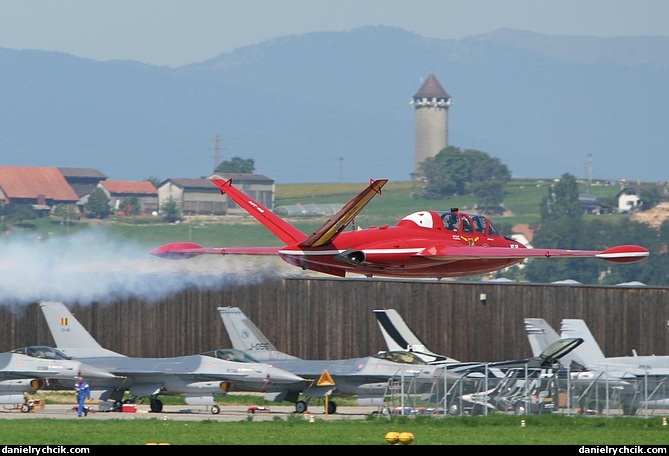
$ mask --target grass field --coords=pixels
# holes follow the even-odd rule
[[[388,432],[408,432],[414,435],[413,445],[659,445],[666,447],[669,442],[669,431],[659,418],[618,417],[614,418],[550,415],[520,417],[497,414],[485,416],[465,417],[371,417],[361,420],[328,420],[321,418],[311,422],[298,415],[286,419],[276,418],[272,421],[255,422],[252,417],[234,422],[223,422],[207,419],[196,421],[180,421],[176,419],[153,418],[92,420],[88,419],[8,419],[0,419],[0,444],[29,445],[140,445],[163,443],[174,445],[390,445],[384,440]],[[521,426],[521,419],[525,419],[525,426]]]
[[[641,417],[605,417],[555,414],[518,416],[499,413],[486,416],[417,416],[413,417],[370,415],[365,419],[342,418],[336,420],[320,415],[312,422],[302,415],[275,416],[271,421],[255,421],[251,415],[237,421],[219,421],[206,415],[200,420],[182,420],[158,414],[154,417],[94,419],[78,419],[71,415],[64,419],[46,418],[30,414],[15,419],[4,417],[0,420],[0,444],[19,445],[140,445],[164,443],[174,445],[390,445],[384,438],[388,432],[408,432],[414,435],[413,445],[661,445],[666,447],[669,442],[669,430],[661,416]],[[221,405],[266,405],[259,396],[244,393],[222,396],[216,401]],[[75,404],[74,395],[69,392],[44,392],[40,397],[48,404]],[[183,405],[183,398],[179,396],[162,398],[166,405]],[[353,397],[340,399],[340,405],[354,405]]]

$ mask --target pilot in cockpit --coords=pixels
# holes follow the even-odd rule
[[[443,219],[446,229],[453,231],[458,231],[459,227],[459,218],[455,213],[451,212],[447,212],[446,214],[445,212]]]
[[[476,231],[480,233],[485,233],[485,220],[482,216],[475,215],[471,217],[474,224]]]

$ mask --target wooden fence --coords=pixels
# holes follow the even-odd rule
[[[277,278],[254,284],[227,285],[219,290],[189,290],[159,301],[133,299],[119,302],[83,304],[64,302],[103,347],[131,356],[160,357],[193,354],[212,349],[231,346],[216,309],[220,306],[237,306],[265,333],[278,349],[300,357],[312,359],[329,359],[365,356],[386,348],[372,310],[378,308],[395,308],[433,351],[464,361],[495,361],[532,356],[523,325],[524,317],[544,318],[559,332],[561,318],[584,318],[606,356],[645,355],[669,355],[669,288],[619,287],[474,282],[385,280],[381,279]],[[7,351],[21,346],[54,343],[37,304],[0,303],[0,351]],[[479,299],[482,292],[487,298],[485,304]]]

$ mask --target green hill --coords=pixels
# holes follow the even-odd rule
[[[382,194],[371,201],[357,220],[359,224],[377,225],[384,224],[393,224],[406,215],[419,210],[445,210],[456,207],[465,212],[471,210],[477,202],[472,195],[466,195],[435,200],[418,199],[414,196],[416,189],[411,182],[391,182],[383,188]],[[494,223],[500,226],[513,226],[517,224],[531,224],[540,222],[540,209],[542,200],[548,193],[549,186],[554,183],[552,179],[512,179],[505,188],[504,204],[505,214],[500,216],[491,216]],[[305,203],[344,203],[364,188],[365,184],[301,184],[277,185],[276,189],[275,206]],[[603,204],[614,205],[615,196],[621,189],[616,185],[593,185],[589,186],[585,183],[579,183],[581,193],[593,193]]]

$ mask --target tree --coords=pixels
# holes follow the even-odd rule
[[[144,180],[153,184],[156,189],[158,188],[161,181],[159,178],[155,177],[149,177]]]
[[[426,185],[423,191],[423,197],[430,199],[438,199],[448,196],[456,195],[464,193],[466,179],[468,171],[460,150],[454,147],[449,147],[442,149],[435,157],[429,157],[420,164],[420,172],[426,181]]]
[[[161,211],[163,215],[164,220],[171,223],[181,220],[181,215],[177,201],[174,198],[170,197],[161,205]]]
[[[504,200],[504,186],[511,178],[511,174],[507,167],[499,159],[491,157],[484,152],[468,149],[463,151],[458,148],[450,146],[441,150],[436,156],[427,158],[419,167],[421,177],[425,178],[426,184],[422,196],[428,199],[438,199],[449,196],[472,194],[477,197],[479,206],[490,207],[499,206]]]
[[[5,214],[8,221],[12,221],[18,224],[22,223],[26,220],[33,220],[37,218],[37,215],[31,204],[13,204],[5,206]]]
[[[549,187],[547,196],[543,199],[541,207],[541,216],[542,224],[551,221],[565,217],[569,218],[582,219],[583,214],[578,197],[579,197],[578,185],[575,176],[565,172],[554,186]]]
[[[108,217],[111,213],[110,199],[101,187],[96,187],[91,192],[85,205],[86,211],[96,218],[103,219]]]
[[[120,204],[119,215],[129,216],[138,215],[140,210],[139,201],[137,197],[127,197],[122,200]]]
[[[58,204],[52,208],[51,213],[52,216],[59,217],[62,219],[62,224],[68,224],[72,220],[77,218],[78,212],[74,205],[70,204]]]
[[[253,174],[255,171],[255,165],[253,159],[243,159],[239,157],[235,156],[230,159],[231,160],[221,162],[216,168],[214,172],[217,173],[230,173]]]
[[[643,210],[648,210],[656,206],[658,202],[662,201],[662,196],[659,191],[658,186],[652,186],[654,187],[644,188],[640,193],[640,197],[642,201],[643,206]]]

